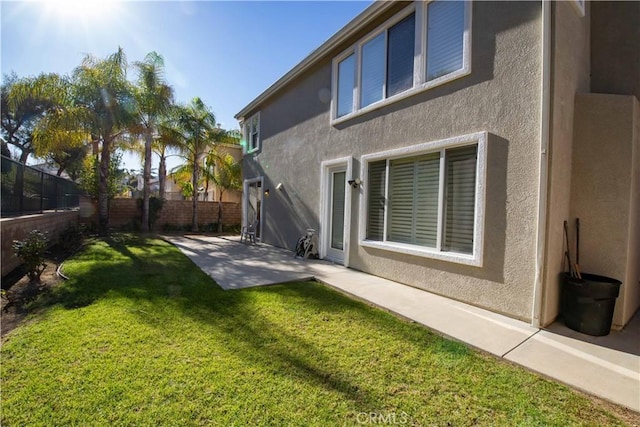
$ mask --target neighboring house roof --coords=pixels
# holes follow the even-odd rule
[[[235,118],[241,121],[257,107],[272,96],[287,84],[322,60],[325,55],[345,41],[376,18],[385,11],[394,5],[394,1],[379,1],[374,2],[355,18],[326,41],[256,98],[235,115]]]

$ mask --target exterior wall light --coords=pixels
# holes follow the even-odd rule
[[[270,193],[270,189],[265,189],[264,192],[265,197],[269,197]]]
[[[356,179],[348,180],[348,184],[353,188],[357,188],[361,185],[362,181],[358,178],[354,178]]]

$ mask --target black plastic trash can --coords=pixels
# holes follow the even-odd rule
[[[562,296],[562,314],[566,326],[572,329],[589,335],[598,336],[608,335],[610,331],[616,299],[619,295],[620,281],[609,277],[583,273],[582,279],[574,278],[568,273],[562,273],[562,280],[563,289]]]

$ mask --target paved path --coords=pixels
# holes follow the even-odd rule
[[[622,332],[613,331],[608,337],[590,337],[570,330],[562,325],[554,324],[547,331],[534,328],[527,323],[391,281],[323,261],[297,259],[292,252],[262,244],[254,245],[240,243],[238,237],[216,237],[196,235],[165,236],[224,289],[236,289],[294,281],[314,279],[363,300],[420,323],[444,335],[524,366],[577,388],[640,412],[640,315]]]

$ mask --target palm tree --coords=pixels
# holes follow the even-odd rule
[[[73,71],[73,96],[75,103],[85,112],[82,118],[83,125],[91,133],[91,141],[95,150],[101,146],[100,152],[98,201],[99,233],[106,236],[107,231],[109,214],[108,205],[109,194],[108,187],[108,180],[110,160],[114,146],[123,136],[135,117],[134,100],[131,86],[127,79],[127,61],[123,49],[119,47],[118,51],[104,59],[99,59],[87,54],[80,66]]]
[[[194,190],[192,210],[192,231],[198,231],[197,214],[197,193],[198,183],[200,176],[200,162],[205,153],[209,151],[214,142],[216,123],[215,115],[204,102],[198,97],[192,99],[189,104],[179,109],[179,113],[177,123],[182,142],[180,150],[183,156],[187,161],[192,170],[192,185]]]
[[[224,192],[228,190],[242,190],[241,165],[229,154],[227,153],[222,155],[215,154],[215,167],[213,177],[215,183],[219,190],[218,205],[218,232],[223,232],[222,221],[222,200]]]
[[[159,179],[159,198],[164,201],[165,195],[167,172],[166,160],[169,155],[168,153],[174,150],[178,150],[181,146],[182,136],[177,130],[177,122],[179,114],[179,108],[172,106],[168,112],[160,119],[158,126],[158,136],[152,145],[153,152],[157,154],[159,158],[159,167],[158,171]]]
[[[137,118],[134,132],[140,132],[144,138],[144,180],[141,228],[143,232],[149,232],[149,208],[152,150],[155,137],[159,136],[158,123],[161,116],[168,112],[173,102],[173,90],[166,82],[164,78],[164,61],[161,55],[155,52],[149,52],[143,61],[135,63],[138,73],[137,85],[134,90],[137,109]]]

